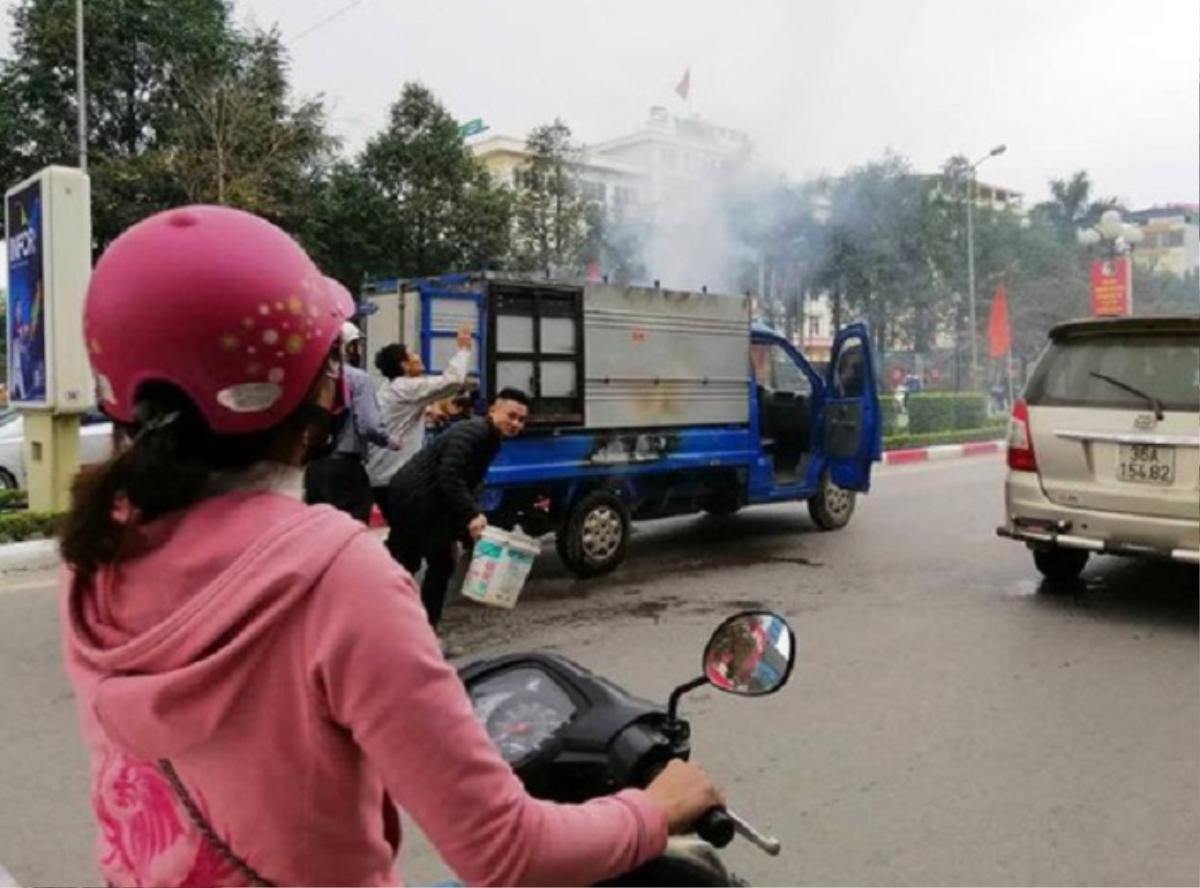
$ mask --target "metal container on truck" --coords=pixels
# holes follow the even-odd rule
[[[454,352],[458,326],[469,320],[477,330],[476,369],[480,375],[480,408],[502,387],[519,387],[532,398],[531,420],[524,436],[505,443],[486,478],[480,501],[492,522],[508,528],[518,523],[535,535],[554,532],[560,557],[577,576],[595,575],[614,569],[625,557],[631,522],[699,512],[728,515],[750,505],[804,500],[816,525],[827,530],[845,527],[854,511],[857,493],[869,490],[871,465],[880,458],[880,414],[867,326],[853,323],[837,333],[827,372],[823,376],[780,334],[752,320],[750,297],[654,288],[536,280],[493,274],[464,274],[376,284],[364,297],[380,304],[367,321],[371,352],[392,340],[419,348],[429,372],[438,372]]]

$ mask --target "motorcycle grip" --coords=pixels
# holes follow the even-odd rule
[[[695,831],[698,836],[716,848],[723,848],[731,842],[735,832],[733,822],[723,807],[715,807],[710,809],[696,822]]]

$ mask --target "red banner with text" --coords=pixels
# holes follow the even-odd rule
[[[1093,261],[1091,269],[1091,290],[1092,314],[1096,316],[1123,316],[1131,314],[1129,287],[1129,257],[1117,257]]]

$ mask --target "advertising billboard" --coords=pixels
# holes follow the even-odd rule
[[[79,414],[91,408],[94,390],[83,341],[82,309],[91,263],[90,181],[76,168],[49,167],[7,191],[4,198],[8,293],[5,330],[9,403],[17,408]]]
[[[6,328],[8,392],[11,405],[46,406],[48,399],[48,357],[45,306],[45,280],[42,182],[35,180],[8,194],[6,202],[6,238],[8,261],[7,321]]]
[[[1092,314],[1096,316],[1123,316],[1132,314],[1129,283],[1130,279],[1129,258],[1125,256],[1093,260],[1091,271]]]

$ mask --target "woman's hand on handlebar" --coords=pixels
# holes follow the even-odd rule
[[[644,791],[665,813],[670,834],[686,833],[704,813],[714,807],[723,807],[726,802],[704,770],[697,765],[676,759],[669,762]]]

